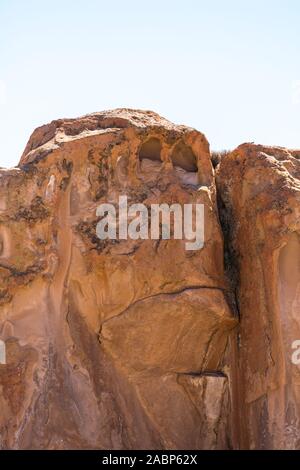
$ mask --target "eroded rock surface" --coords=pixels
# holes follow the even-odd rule
[[[244,144],[222,159],[217,171],[218,192],[220,200],[220,209],[227,246],[226,254],[229,273],[238,303],[240,319],[235,356],[233,366],[237,388],[235,401],[239,416],[236,425],[239,430],[239,443],[242,448],[259,449],[300,449],[300,367],[292,361],[293,343],[300,339],[300,152],[249,144]]]
[[[201,133],[183,126],[175,126],[154,113],[129,110],[115,110],[72,120],[59,120],[38,129],[33,133],[17,168],[0,171],[0,232],[1,250],[0,265],[1,287],[0,337],[6,346],[7,364],[0,364],[0,447],[4,449],[129,448],[225,449],[233,446],[232,421],[232,390],[230,366],[230,337],[238,322],[228,303],[230,296],[223,268],[223,239],[218,216],[215,182],[207,140]],[[205,207],[205,246],[199,251],[186,251],[185,240],[100,240],[96,235],[96,210],[101,202],[118,204],[119,195],[128,195],[128,203],[203,203]]]
[[[182,126],[177,126],[151,112],[121,109],[68,120],[58,120],[36,130],[30,138],[18,167],[0,172],[0,448],[5,449],[231,449],[300,449],[300,368],[292,360],[294,342],[300,339],[300,152],[246,144],[215,159],[213,169],[207,140],[199,131]],[[100,240],[96,235],[97,207],[102,203],[118,204],[121,195],[126,195],[130,203],[205,204],[205,242],[202,250],[186,251],[185,240],[143,239]]]

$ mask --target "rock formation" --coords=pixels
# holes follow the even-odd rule
[[[240,447],[254,449],[300,449],[300,368],[292,360],[294,341],[300,340],[300,156],[300,152],[248,144],[244,144],[223,159],[217,169],[217,176],[220,212],[225,236],[228,273],[236,296],[240,319],[236,355],[235,374],[238,391],[236,404],[239,413],[240,427]]]
[[[0,361],[0,449],[168,449],[299,448],[299,368],[291,362],[291,343],[299,338],[300,286],[299,198],[300,162],[297,152],[245,144],[222,158],[214,172],[208,142],[202,133],[184,126],[176,126],[152,112],[121,109],[68,120],[57,120],[36,130],[32,135],[17,168],[0,170],[0,338],[5,346],[5,360]],[[96,233],[98,206],[102,203],[118,204],[121,195],[127,195],[129,204],[204,204],[205,242],[202,250],[186,251],[184,239],[99,239]]]

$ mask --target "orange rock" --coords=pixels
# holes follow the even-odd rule
[[[0,333],[1,349],[0,372],[0,449],[67,449],[72,448],[145,449],[299,449],[300,410],[299,365],[294,360],[296,346],[300,340],[300,204],[300,151],[246,144],[215,159],[217,189],[207,139],[196,130],[173,124],[152,112],[120,109],[68,120],[58,120],[36,130],[32,135],[17,168],[0,171]],[[100,240],[96,235],[97,208],[102,202],[117,205],[121,195],[127,195],[129,204],[142,202],[147,208],[156,203],[205,204],[205,242],[202,250],[186,251],[185,240],[148,239]],[[225,245],[225,273],[224,268],[223,241]]]
[[[0,364],[0,422],[1,448],[29,449],[104,448],[114,449],[161,448],[227,448],[232,446],[231,388],[228,376],[230,351],[229,338],[237,322],[228,304],[229,290],[223,271],[223,239],[218,217],[215,182],[207,140],[200,132],[183,126],[176,126],[154,113],[123,109],[89,115],[79,119],[55,121],[36,130],[31,137],[17,168],[0,172],[1,305],[0,310],[0,337],[6,344],[7,364]],[[96,210],[101,202],[117,203],[120,195],[127,195],[130,203],[142,202],[148,206],[154,203],[203,203],[205,208],[205,244],[202,250],[186,252],[184,240],[100,240],[96,234]]]
[[[234,399],[236,406],[235,424],[239,434],[239,446],[248,449],[300,449],[299,431],[300,427],[300,371],[298,366],[292,362],[293,342],[300,339],[300,161],[300,152],[249,144],[244,144],[222,159],[217,169],[217,183],[220,200],[220,214],[224,230],[228,271],[238,303],[240,321],[235,358],[232,362],[232,371],[236,385]]]

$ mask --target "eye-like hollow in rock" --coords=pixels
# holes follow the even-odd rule
[[[197,164],[197,160],[195,155],[190,147],[181,141],[174,147],[171,157],[174,167],[177,166],[189,172],[197,172],[198,169]]]
[[[141,160],[145,159],[162,162],[161,161],[161,143],[159,139],[157,138],[152,137],[142,144],[142,145],[139,152],[139,159]]]
[[[197,186],[199,183],[198,174],[197,161],[195,156],[191,148],[182,142],[179,142],[174,148],[171,156],[174,168],[178,177],[182,183],[186,185]]]

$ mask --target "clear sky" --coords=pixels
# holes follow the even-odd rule
[[[205,133],[213,149],[230,149],[246,141],[300,148],[300,0],[294,0],[85,0],[0,0],[0,166],[15,166],[33,129],[56,118],[80,116],[87,113],[120,107],[151,109],[177,123],[191,125]]]

